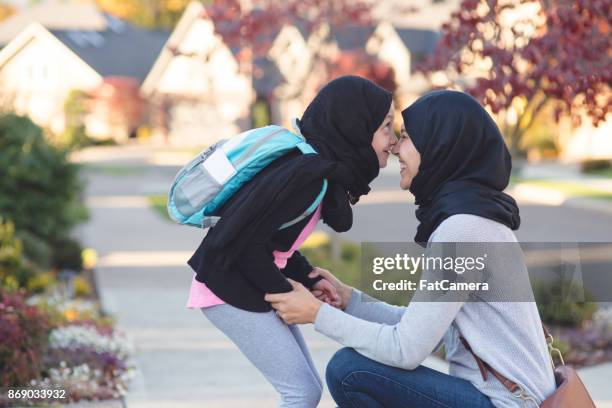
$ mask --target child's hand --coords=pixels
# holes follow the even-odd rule
[[[313,285],[312,294],[320,300],[333,306],[337,308],[341,306],[342,301],[340,296],[333,284],[324,278]]]

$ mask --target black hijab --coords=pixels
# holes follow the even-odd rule
[[[371,145],[374,133],[383,121],[391,106],[391,94],[367,80],[359,77],[341,77],[332,81],[323,88],[308,107],[302,119],[298,122],[303,135],[319,154],[305,154],[286,161],[272,172],[256,176],[240,189],[241,200],[232,200],[223,207],[223,215],[215,227],[210,229],[201,245],[202,253],[206,254],[198,263],[197,270],[217,270],[231,267],[235,260],[252,240],[261,223],[297,192],[314,180],[328,179],[328,191],[325,196],[322,210],[323,220],[337,232],[347,231],[352,225],[352,213],[347,192],[356,200],[370,190],[368,185],[378,174],[378,159]]]
[[[321,156],[338,163],[338,179],[343,181],[345,191],[351,195],[351,203],[356,203],[360,196],[367,194],[370,190],[369,184],[378,176],[379,170],[378,159],[372,145],[373,136],[384,120],[389,111],[392,101],[391,93],[368,80],[357,76],[342,76],[328,83],[317,95],[309,105],[298,123],[302,134]]]
[[[514,199],[502,191],[508,186],[511,169],[511,156],[494,121],[477,101],[465,93],[445,90],[432,92],[420,98],[402,112],[405,128],[421,157],[420,168],[409,189],[415,197],[415,203],[418,207],[416,217],[420,221],[414,241],[425,245],[434,230],[447,218],[455,214],[473,214],[497,221],[514,230],[518,229],[520,222],[519,209]]]

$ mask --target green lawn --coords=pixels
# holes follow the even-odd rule
[[[129,176],[141,174],[144,172],[144,168],[140,167],[129,166],[107,165],[88,164],[83,166],[84,171],[88,172],[101,174],[109,176]]]
[[[612,178],[612,167],[608,168],[600,169],[595,169],[587,171],[586,173],[590,175],[596,175],[596,176]]]
[[[150,205],[159,215],[168,220],[171,221],[171,219],[168,214],[167,209],[167,195],[163,194],[157,194],[153,195],[149,195],[148,200]]]
[[[578,182],[560,180],[544,179],[524,179],[516,182],[518,183],[546,188],[558,191],[570,197],[584,197],[600,199],[612,200],[612,192],[609,192],[578,183]]]

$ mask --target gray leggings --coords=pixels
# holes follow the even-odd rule
[[[280,395],[280,408],[315,408],[319,402],[322,394],[323,386],[301,333],[296,325],[287,325],[272,311],[264,313],[250,312],[232,306],[228,304],[224,304],[200,309],[210,322],[225,334],[255,366],[275,388]]]

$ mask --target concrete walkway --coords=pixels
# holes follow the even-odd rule
[[[79,231],[84,243],[98,251],[100,259],[96,274],[104,308],[118,317],[118,326],[133,339],[136,348],[135,359],[138,371],[126,400],[128,408],[185,407],[269,407],[276,405],[276,393],[265,380],[223,335],[208,323],[199,310],[185,309],[185,304],[192,273],[185,263],[202,238],[202,231],[175,225],[163,219],[148,207],[147,195],[166,191],[178,168],[165,165],[173,161],[154,152],[130,148],[124,150],[113,148],[87,151],[79,157],[93,166],[86,173],[88,181],[87,199],[91,212],[91,221]],[[602,406],[612,406],[612,394],[608,386],[612,373],[612,365],[584,370],[584,379]],[[314,331],[310,324],[302,329],[322,377],[326,363],[339,345]],[[396,194],[386,193],[372,197],[357,215],[364,224],[369,218],[368,207],[404,201]],[[446,364],[431,358],[427,364],[444,371]],[[321,407],[332,407],[333,402],[326,390]]]

